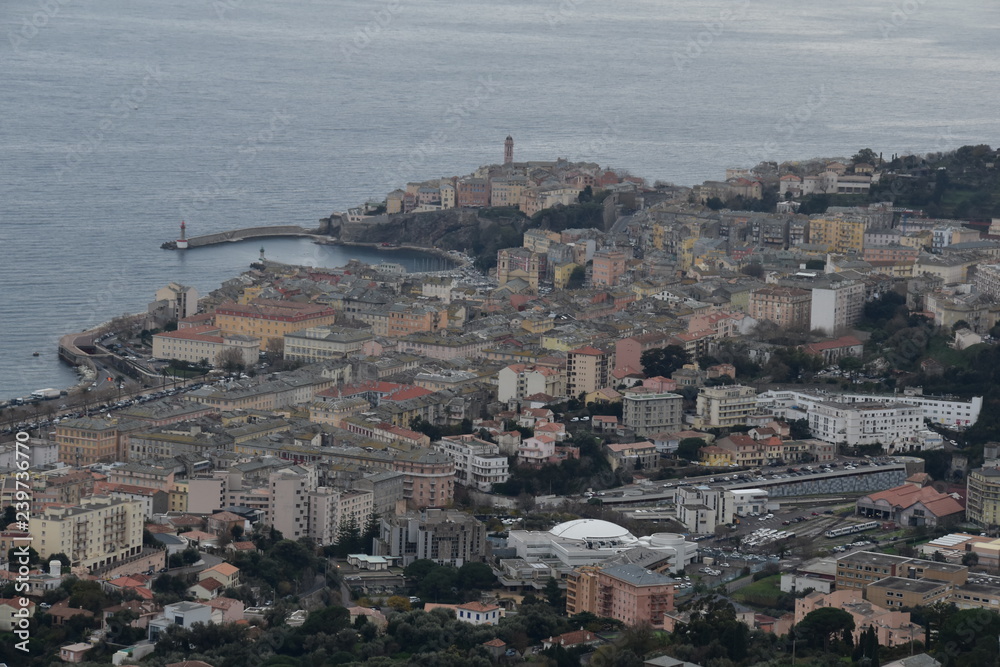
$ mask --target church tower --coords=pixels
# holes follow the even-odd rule
[[[503,165],[509,165],[513,163],[513,147],[514,143],[512,138],[509,134],[506,138],[504,146],[504,156]]]

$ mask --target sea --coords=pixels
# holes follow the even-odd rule
[[[726,167],[749,167],[761,162],[844,156],[866,146],[882,154],[938,152],[967,144],[1000,142],[999,3],[961,0],[843,0],[821,3],[780,0],[634,0],[628,3],[555,0],[4,0],[0,13],[0,399],[74,384],[77,375],[56,358],[57,339],[123,313],[143,311],[156,289],[173,280],[207,292],[248,267],[264,245],[267,258],[333,268],[351,259],[400,261],[411,270],[433,270],[428,255],[321,246],[299,239],[270,240],[175,252],[160,249],[161,242],[177,238],[181,219],[191,236],[249,226],[291,224],[312,227],[321,217],[376,199],[408,181],[461,174],[501,160],[504,137],[514,136],[516,160],[585,159],[655,180],[687,185],[722,178]]]

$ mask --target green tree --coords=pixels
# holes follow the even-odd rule
[[[569,289],[580,289],[584,285],[586,278],[586,266],[578,265],[573,268],[567,281],[566,288]]]
[[[676,370],[691,362],[691,355],[682,347],[678,345],[670,345],[665,347],[651,349],[642,353],[640,360],[644,372],[648,377],[661,376],[668,377]]]
[[[878,156],[871,148],[863,148],[853,155],[851,159],[853,164],[865,163],[870,165],[877,166],[879,162]]]
[[[841,609],[832,607],[823,607],[810,612],[802,621],[795,626],[796,635],[806,641],[811,648],[821,648],[825,651],[829,651],[831,642],[842,636],[845,630],[850,631],[854,629],[855,625],[853,618],[849,613]]]
[[[699,450],[707,445],[704,439],[691,437],[683,439],[679,442],[676,454],[678,458],[690,461],[698,461],[700,458]]]
[[[493,588],[497,582],[496,577],[489,565],[481,562],[466,562],[458,570],[458,584],[461,589],[466,590],[487,590]]]
[[[549,577],[543,590],[548,604],[561,613],[565,608],[565,592],[559,587],[558,582],[554,577]]]

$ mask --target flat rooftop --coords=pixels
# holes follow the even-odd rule
[[[910,579],[898,577],[888,577],[868,585],[869,587],[876,586],[884,589],[896,591],[909,591],[924,594],[932,592],[948,585],[947,583],[920,579]]]

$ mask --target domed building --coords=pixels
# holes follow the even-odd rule
[[[550,576],[560,580],[574,568],[587,565],[600,565],[617,556],[638,549],[635,558],[645,561],[656,561],[674,572],[681,570],[696,557],[697,544],[686,542],[683,535],[664,533],[638,538],[623,527],[612,522],[595,519],[578,519],[558,524],[547,531],[511,530],[507,539],[506,552],[515,558],[502,559],[500,581],[511,588],[528,586],[540,589]]]

